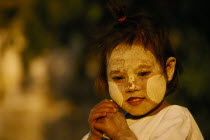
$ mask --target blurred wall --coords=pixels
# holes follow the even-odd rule
[[[88,44],[92,38],[96,33],[101,31],[100,28],[113,21],[111,14],[107,9],[104,1],[88,0],[9,0],[5,1],[0,1],[0,140],[58,140],[81,139],[89,130],[87,122],[89,111],[100,99],[95,96],[92,90],[94,79],[98,70],[98,58],[95,54],[88,51]],[[171,33],[170,37],[179,57],[183,64],[184,72],[181,77],[179,89],[169,99],[171,103],[183,105],[189,108],[196,120],[203,134],[206,139],[210,138],[210,127],[208,123],[210,95],[208,81],[210,80],[209,67],[209,43],[208,36],[210,32],[209,27],[209,14],[207,4],[201,1],[189,0],[178,1],[166,0],[157,1],[153,0],[148,1],[142,0],[126,1],[129,13],[134,13],[140,9],[145,9],[161,17],[169,28]]]

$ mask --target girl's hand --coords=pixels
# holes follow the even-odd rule
[[[103,136],[103,132],[99,129],[96,128],[95,125],[97,121],[98,120],[107,116],[107,113],[114,113],[118,111],[118,105],[115,103],[107,99],[106,99],[102,101],[93,107],[90,112],[88,121],[91,131],[90,137],[101,138]]]
[[[136,136],[133,133],[128,126],[125,118],[123,114],[119,112],[115,112],[117,113],[107,113],[105,117],[98,119],[95,124],[95,128],[102,131],[110,138],[114,140],[126,140],[128,139],[137,140]]]

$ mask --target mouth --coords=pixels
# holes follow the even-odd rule
[[[131,106],[136,106],[140,104],[144,101],[145,97],[131,97],[126,100],[128,104],[133,105]]]

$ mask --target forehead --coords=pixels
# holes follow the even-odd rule
[[[152,64],[157,63],[155,56],[148,50],[143,47],[144,46],[139,45],[135,45],[131,46],[125,45],[121,44],[123,45],[118,45],[112,52],[109,57],[107,57],[108,66],[109,65],[117,65],[122,64],[120,65],[139,64]]]

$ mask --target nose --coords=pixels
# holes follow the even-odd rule
[[[136,91],[138,91],[138,89],[137,89],[134,81],[135,81],[134,77],[129,77],[129,80],[127,82],[127,87],[125,92],[128,93],[132,93]]]
[[[133,93],[140,90],[136,89],[133,89],[127,88],[125,92],[128,93]]]

